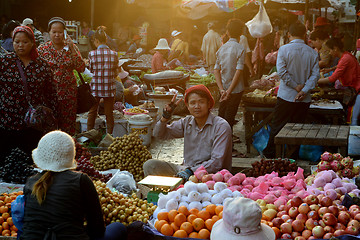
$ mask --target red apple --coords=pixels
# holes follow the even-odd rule
[[[281,223],[280,230],[282,233],[286,233],[291,234],[292,232],[292,225],[290,223],[286,223],[286,222],[282,224]]]
[[[296,239],[294,238],[301,236],[301,233],[297,232],[293,232],[291,233],[292,239]]]
[[[284,221],[285,223],[288,219],[292,218],[290,216],[285,214],[286,215],[281,216],[281,217]]]
[[[347,208],[346,207],[342,205],[338,205],[339,212],[340,211],[347,211]]]
[[[311,236],[307,239],[309,240],[313,240],[317,238],[313,236],[312,236]]]
[[[354,218],[355,220],[360,221],[360,213],[356,214],[356,216]]]
[[[340,211],[338,217],[338,222],[339,222],[345,225],[346,227],[349,221],[350,221],[351,217],[349,213],[345,211]]]
[[[306,214],[303,214],[301,213],[296,216],[296,220],[299,220],[303,222],[304,224],[308,218]]]
[[[356,229],[360,229],[360,225],[359,221],[353,219],[351,220],[350,220],[347,226],[352,226],[356,228]]]
[[[329,226],[325,226],[324,229],[325,233],[334,233],[335,229],[333,227]]]
[[[305,225],[308,230],[312,230],[314,227],[319,225],[319,224],[316,220],[309,218],[305,223]]]
[[[320,208],[321,207],[317,204],[313,204],[309,206],[312,212],[313,211],[318,211]]]
[[[335,230],[345,230],[346,228],[347,227],[343,224],[338,222],[335,226]]]
[[[280,211],[277,213],[277,217],[280,217],[287,214],[287,212],[283,210],[284,211]]]
[[[298,207],[303,203],[302,199],[298,196],[295,196],[292,200],[292,206],[297,207]]]
[[[314,195],[308,195],[304,200],[304,202],[308,204],[308,205],[317,204],[319,203],[319,199]]]
[[[360,209],[360,207],[358,205],[354,204],[350,206],[349,210],[351,210],[355,208]]]
[[[320,204],[320,200],[326,195],[322,194],[319,194],[317,197],[319,201]]]
[[[324,197],[320,200],[320,204],[324,207],[328,207],[332,205],[333,203],[331,199],[332,198],[330,198],[326,196]]]
[[[306,214],[311,211],[311,210],[308,204],[306,203],[302,203],[298,208],[299,213]]]
[[[275,218],[272,220],[273,226],[279,228],[280,230],[280,225],[285,222],[284,221],[282,218],[276,217],[278,218]]]
[[[292,229],[296,232],[301,232],[303,231],[305,227],[304,222],[303,222],[299,220],[296,220],[292,222]]]
[[[326,213],[330,213],[330,210],[326,207],[321,207],[318,211],[318,213],[321,219]]]
[[[330,213],[326,213],[326,215],[325,213],[322,219],[326,225],[331,226],[332,226],[336,225],[337,221],[336,216],[335,218],[334,214]]]
[[[292,239],[292,236],[288,233],[286,233],[282,235],[281,238],[282,239]]]
[[[346,233],[351,235],[355,235],[355,236],[359,234],[359,229],[354,227],[355,226],[348,226],[345,230]]]
[[[319,225],[320,226],[324,228],[326,225],[325,223],[322,219],[318,221]]]
[[[284,211],[285,209],[285,205],[280,205],[278,208],[279,213],[280,211]]]
[[[338,216],[339,210],[337,206],[333,205],[331,206],[329,206],[328,209],[329,209],[331,213],[333,213],[336,218]]]
[[[341,229],[338,230],[337,229],[334,233],[334,236],[336,237],[339,236],[347,234],[346,233],[346,231]]]
[[[360,213],[360,209],[358,208],[351,208],[353,209],[349,209],[349,212],[352,218],[355,218],[356,215]]]
[[[324,236],[325,232],[323,228],[324,227],[319,226],[315,226],[312,230],[312,233],[315,238],[322,238]]]
[[[294,220],[290,218],[291,219],[289,219],[284,222],[288,223],[292,224],[292,223]]]
[[[297,238],[296,236],[294,240],[306,240],[306,238],[302,236],[297,236]]]
[[[306,239],[308,239],[312,234],[311,230],[307,229],[302,232],[302,236]]]
[[[326,233],[323,237],[323,239],[329,239],[335,235],[332,233],[328,233],[330,232]]]
[[[308,218],[313,218],[311,219],[318,220],[319,219],[319,215],[317,211],[310,211],[307,215]]]
[[[337,199],[338,200],[334,200],[333,203],[335,205],[340,205],[342,202],[341,201]],[[339,195],[338,198],[340,198]]]
[[[291,218],[295,218],[299,213],[298,208],[296,207],[291,207],[288,212],[288,214]]]

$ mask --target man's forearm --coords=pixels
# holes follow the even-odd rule
[[[230,86],[229,89],[226,90],[230,93],[229,94],[233,91],[240,81],[241,77],[240,79],[242,72],[242,70],[236,70],[236,71]]]
[[[221,74],[219,69],[214,69],[214,73],[217,85],[220,91],[224,90],[221,78]]]

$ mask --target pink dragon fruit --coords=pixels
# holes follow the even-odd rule
[[[353,176],[353,174],[352,169],[346,168],[342,170],[342,176],[345,177],[352,178]]]
[[[344,167],[345,168],[352,168],[353,166],[353,159],[350,158],[350,157],[346,157],[342,159],[341,162],[341,163]]]
[[[324,161],[331,162],[333,159],[333,155],[332,154],[328,152],[324,152],[321,156],[321,160]]]
[[[341,161],[343,158],[341,154],[339,153],[334,153],[333,156],[333,160]]]
[[[318,165],[318,169],[321,171],[332,169],[331,168],[330,162],[325,161],[321,161]]]
[[[341,166],[340,161],[336,160],[334,160],[329,164],[331,165],[331,169],[335,171],[335,172],[341,169],[342,168],[342,164]]]

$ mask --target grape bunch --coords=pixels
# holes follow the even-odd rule
[[[75,141],[76,151],[76,157],[74,158],[78,159],[82,156],[83,156],[88,159],[92,158],[91,157],[91,153],[87,148],[83,147],[80,143],[76,141],[76,139],[74,139]]]
[[[32,161],[29,155],[24,152],[20,149],[16,148],[11,150],[10,154],[6,157],[4,163],[0,168],[0,175],[2,179],[6,182],[16,183],[20,184],[24,184],[29,176],[31,176],[37,173],[31,165]]]
[[[112,176],[112,174],[102,174],[94,168],[93,164],[90,162],[89,158],[84,157],[86,156],[81,156],[81,157],[77,159],[77,171],[80,171],[87,174],[91,179],[95,180],[99,180],[103,182],[105,182],[109,181]]]
[[[269,174],[273,172],[278,172],[279,176],[280,177],[285,176],[290,172],[294,172],[297,170],[297,166],[295,163],[291,163],[288,159],[283,159],[280,158],[276,159],[270,159],[264,160],[266,159],[261,159],[261,161],[259,161],[252,163],[252,167],[246,175],[250,177],[255,177],[264,176],[265,174]]]

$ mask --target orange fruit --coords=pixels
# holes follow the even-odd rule
[[[10,230],[6,229],[8,230],[3,230],[2,232],[2,236],[10,236],[10,232],[11,234]]]
[[[18,231],[18,230],[15,225],[12,225],[10,228],[11,231]]]
[[[191,214],[198,215],[196,214],[200,211],[198,209],[194,208],[192,209],[190,209],[189,212]]]
[[[173,229],[174,231],[174,232],[180,229],[173,221],[170,225]]]
[[[215,214],[212,218],[213,221],[214,219],[214,222],[218,221],[220,218],[216,215]]]
[[[187,238],[188,236],[187,232],[184,230],[177,230],[174,234],[173,236],[175,237],[182,238]]]
[[[11,237],[17,237],[17,232],[12,232],[11,235]]]
[[[185,222],[181,224],[180,229],[182,230],[184,230],[188,233],[186,234],[191,234],[189,233],[193,232],[193,227],[191,223],[189,222]]]
[[[161,227],[161,231],[160,232],[165,235],[168,236],[172,236],[174,232],[173,228],[168,224],[167,223],[165,224]]]
[[[169,210],[168,217],[168,218],[170,222],[174,222],[175,217],[178,213],[177,210],[171,210],[170,212]]]
[[[202,230],[200,229],[204,228],[204,226],[205,224],[203,219],[201,218],[196,218],[192,223],[194,229],[197,231]]]
[[[204,221],[210,218],[210,213],[204,210],[202,210],[198,212],[197,216],[203,219]]]
[[[159,212],[157,216],[158,220],[163,220],[168,221],[169,220],[168,216],[168,212]]]
[[[281,236],[281,230],[280,232],[279,228],[275,227],[272,227],[273,231],[275,232],[276,238],[277,239],[279,239]]]
[[[0,217],[0,225],[4,222],[4,218],[2,217]]]
[[[5,205],[4,201],[0,200],[0,207]]]
[[[12,200],[11,197],[6,196],[4,200],[5,203],[11,203]]]
[[[198,238],[201,239],[210,239],[210,231],[206,229],[201,229],[198,234]]]
[[[176,215],[174,221],[175,224],[180,227],[182,223],[186,222],[187,218],[186,217],[183,213],[180,213]]]
[[[159,222],[159,220],[155,222],[155,227],[160,233],[161,227],[165,224],[167,224],[167,221],[163,220],[160,220]]]
[[[218,215],[219,215],[220,212],[223,211],[223,206],[221,205],[217,206],[216,206],[215,210],[215,214]]]
[[[190,214],[189,211],[186,206],[180,206],[178,210],[179,213],[183,213],[186,217],[187,216]]]
[[[218,215],[220,219],[222,219],[223,213],[223,211],[221,211]]]
[[[8,217],[9,219],[10,215],[8,212],[6,212],[2,214],[3,219],[6,220],[7,220]]]
[[[14,225],[13,222],[12,217],[10,217],[7,219],[7,223],[11,226]]]
[[[206,211],[210,213],[210,215],[214,215],[215,214],[215,210],[216,206],[215,204],[211,204],[207,206],[206,207]]]
[[[198,233],[197,232],[193,232],[189,234],[189,238],[198,238]]]
[[[2,225],[3,229],[5,230],[9,230],[10,228],[9,224],[7,222],[3,222]]]
[[[2,214],[6,212],[8,212],[8,207],[4,205],[5,206],[1,206],[0,209],[0,213]]]
[[[215,221],[211,219],[207,219],[205,222],[205,225],[208,230],[211,231],[213,226],[215,222]]]
[[[197,218],[197,216],[193,214],[191,214],[187,217],[187,221],[191,223],[193,222],[193,220]]]

